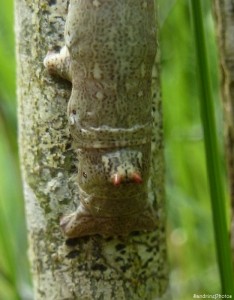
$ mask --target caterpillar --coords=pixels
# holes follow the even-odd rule
[[[105,236],[122,235],[127,235],[134,231],[152,231],[156,225],[154,211],[148,199],[148,187],[151,151],[152,121],[151,110],[152,106],[151,87],[152,68],[156,52],[156,38],[153,0],[70,0],[68,14],[65,26],[65,45],[58,54],[49,52],[44,60],[44,65],[51,74],[56,74],[72,82],[72,90],[67,111],[71,135],[77,148],[78,162],[78,181],[80,200],[77,210],[69,215],[62,217],[60,224],[65,236],[70,238],[98,234]]]

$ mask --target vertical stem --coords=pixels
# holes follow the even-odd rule
[[[225,294],[233,294],[233,273],[231,261],[231,254],[228,236],[225,208],[225,203],[224,188],[221,173],[221,167],[219,157],[219,152],[217,138],[217,133],[214,116],[214,108],[211,90],[210,80],[206,47],[202,12],[200,0],[191,0],[194,34],[196,47],[198,68],[198,74],[201,93],[200,100],[201,115],[204,129],[206,159],[212,207],[213,215],[213,221],[215,234],[217,254],[221,280],[222,288],[222,292]]]
[[[149,193],[150,200],[154,203],[157,210],[158,220],[158,228],[152,232],[140,234],[135,233],[125,238],[104,238],[98,235],[76,239],[65,240],[61,233],[59,226],[59,220],[60,216],[70,212],[79,204],[76,170],[77,155],[71,146],[71,140],[68,132],[67,111],[67,104],[71,90],[71,85],[48,75],[42,63],[47,52],[55,46],[62,47],[64,43],[63,35],[68,1],[30,1],[16,0],[17,75],[19,112],[19,132],[20,154],[24,187],[25,202],[30,250],[29,254],[31,263],[35,294],[35,299],[65,299],[74,300],[101,299],[105,300],[116,299],[146,300],[161,299],[166,294],[168,286],[168,268],[166,256],[164,186],[164,166],[162,140],[162,121],[160,91],[157,69],[154,79],[154,96],[155,124],[153,129],[154,133],[154,145],[151,169],[152,178]],[[92,1],[88,2],[107,3],[117,0],[105,1]],[[131,0],[133,6],[136,0]],[[167,294],[164,299],[169,299]]]
[[[224,115],[225,149],[227,166],[228,170],[229,188],[231,207],[231,212],[232,220],[230,229],[231,233],[230,238],[231,238],[232,256],[232,262],[234,267],[234,116],[234,102],[233,104],[234,96],[234,70],[233,66],[234,62],[234,55],[233,57],[234,49],[233,35],[234,33],[234,19],[233,0],[214,0],[214,13],[216,21],[217,41],[218,41],[220,61],[221,89],[222,100]]]

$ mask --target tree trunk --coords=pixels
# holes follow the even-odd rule
[[[132,233],[126,238],[104,238],[98,235],[66,240],[61,233],[59,222],[61,215],[73,211],[79,202],[79,198],[76,172],[77,155],[71,146],[72,142],[67,123],[67,104],[71,90],[71,84],[59,78],[50,77],[43,65],[43,61],[48,49],[61,48],[64,44],[64,29],[67,12],[68,1],[30,1],[16,0],[17,76],[18,80],[19,131],[20,155],[22,170],[28,230],[29,250],[35,294],[35,299],[70,299],[77,299],[81,300],[90,299],[133,299],[170,299],[168,285],[168,269],[166,253],[165,218],[164,185],[164,170],[160,89],[158,75],[158,63],[155,67],[153,79],[153,108],[154,120],[152,150],[151,177],[149,187],[149,197],[152,202],[157,213],[159,224],[155,231],[148,233]]]
[[[226,150],[227,164],[229,176],[229,182],[230,192],[232,221],[231,228],[231,240],[232,252],[233,266],[234,264],[234,42],[233,38],[234,34],[234,4],[233,0],[215,0],[214,4],[214,13],[216,18],[217,32],[217,36],[220,56],[221,84],[222,96],[224,112],[224,117],[225,145]]]

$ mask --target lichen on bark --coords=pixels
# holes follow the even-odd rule
[[[35,294],[35,299],[77,299],[81,300],[90,299],[134,299],[168,299],[168,268],[166,254],[165,229],[164,174],[162,123],[160,91],[157,68],[154,73],[153,92],[154,134],[152,145],[152,151],[151,178],[149,190],[149,196],[154,204],[160,224],[154,232],[141,234],[134,233],[125,238],[103,238],[98,235],[76,239],[65,240],[59,228],[59,220],[61,215],[75,210],[79,197],[76,176],[77,171],[76,167],[77,159],[76,152],[72,147],[72,143],[67,124],[67,104],[71,90],[71,85],[62,79],[49,76],[43,65],[43,60],[48,50],[56,50],[62,47],[64,43],[64,28],[68,5],[68,1],[33,1],[16,0],[17,79],[18,85],[19,129],[20,156],[22,169],[30,251],[29,250]]]

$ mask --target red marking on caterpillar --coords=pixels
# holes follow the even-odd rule
[[[122,178],[118,173],[115,173],[112,178],[112,181],[115,186],[119,186],[121,184]]]
[[[132,176],[133,180],[137,183],[139,184],[142,183],[143,179],[142,181],[141,175],[137,173],[133,173]]]

